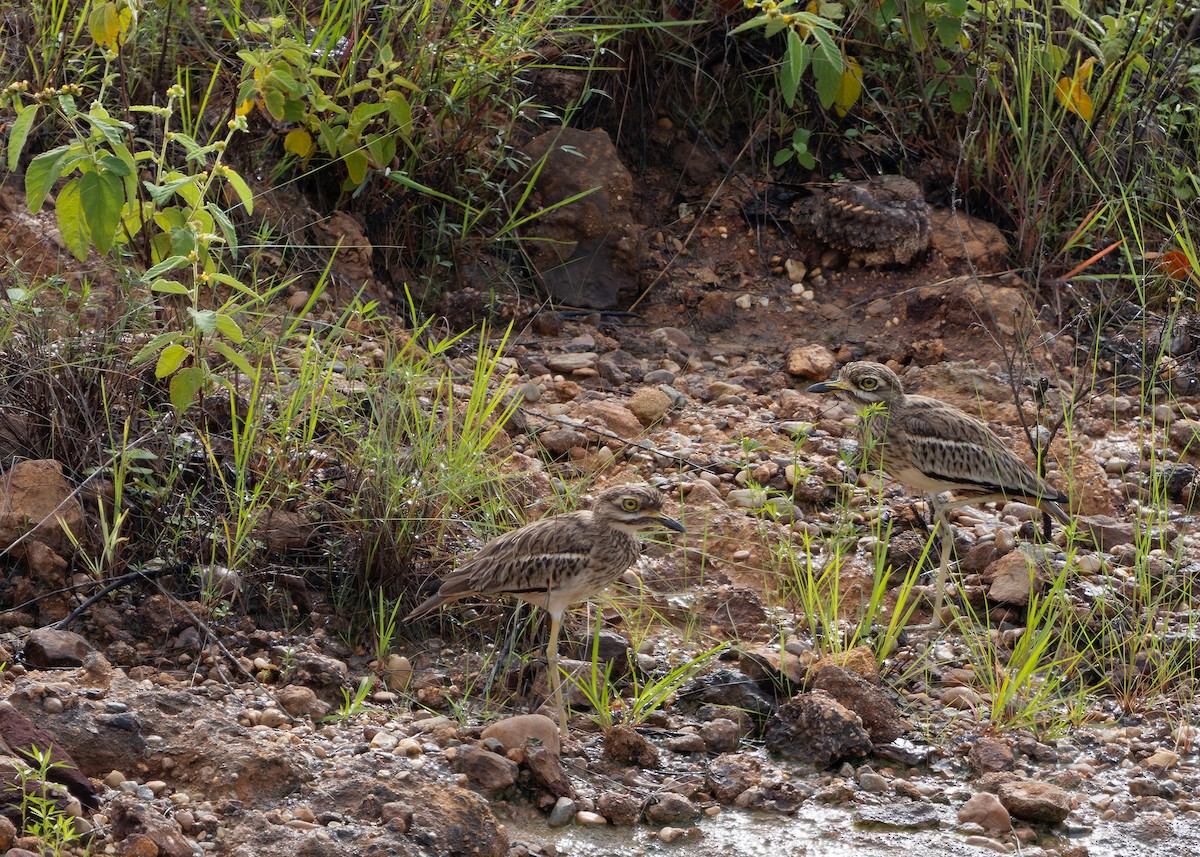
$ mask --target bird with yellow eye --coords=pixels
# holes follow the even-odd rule
[[[640,557],[641,548],[636,534],[653,525],[684,533],[683,525],[663,513],[664,494],[648,484],[628,484],[607,489],[598,496],[590,510],[582,510],[538,520],[491,540],[454,572],[439,582],[438,590],[406,617],[406,622],[422,617],[443,604],[473,595],[510,595],[546,610],[552,620],[547,648],[548,684],[555,705],[560,733],[566,734],[565,708],[558,665],[558,642],[563,614],[571,604],[591,598],[615,580]]]

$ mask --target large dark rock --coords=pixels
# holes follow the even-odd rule
[[[858,716],[823,690],[799,694],[781,706],[768,722],[764,741],[768,750],[790,760],[809,762],[821,768],[827,768],[847,760],[863,758],[871,752],[872,746],[871,738]]]
[[[524,154],[534,162],[544,157],[531,202],[544,212],[522,229],[522,246],[543,284],[554,300],[569,305],[603,309],[614,306],[620,292],[633,292],[638,284],[638,272],[647,244],[632,215],[633,181],[606,132],[561,128],[544,133],[525,146]],[[555,206],[581,194],[587,194],[559,207]]]
[[[811,689],[825,691],[838,702],[859,716],[872,741],[877,744],[887,744],[906,733],[909,728],[908,722],[903,718],[895,704],[888,698],[881,687],[870,682],[855,672],[830,664],[822,664],[816,672]]]
[[[741,671],[733,669],[721,669],[699,677],[686,685],[678,694],[679,701],[684,704],[713,705],[738,710],[762,717],[770,715],[775,709],[775,704],[761,689],[755,681]]]
[[[88,641],[74,632],[45,627],[36,629],[27,638],[23,652],[24,659],[27,666],[38,669],[82,666],[86,656],[94,650]]]

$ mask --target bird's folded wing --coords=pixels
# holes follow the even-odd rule
[[[963,415],[954,414],[955,419],[939,419],[940,414],[934,414],[931,418],[911,417],[905,427],[913,466],[931,478],[984,492],[1034,498],[1047,495],[1054,499],[1058,493],[1037,476],[1030,467],[1003,445],[999,438],[984,425]]]

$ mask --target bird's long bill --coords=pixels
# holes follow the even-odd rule
[[[811,393],[826,393],[844,391],[845,386],[835,379],[818,383],[807,388],[806,392]]]
[[[660,513],[651,516],[654,520],[672,530],[681,533],[686,533],[684,526],[676,520]]]

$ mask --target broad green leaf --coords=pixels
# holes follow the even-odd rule
[[[787,47],[784,62],[780,70],[782,94],[785,102],[789,107],[793,106],[800,82],[810,62],[812,53],[811,49],[800,37],[795,30],[790,30],[787,39]]]
[[[234,255],[237,253],[238,247],[236,230],[224,211],[214,205],[207,209],[212,219],[220,230],[227,246]]]
[[[160,186],[144,180],[143,185],[154,202],[160,206],[164,206],[171,202],[173,197],[178,194],[190,204],[194,206],[199,199],[198,192],[195,186],[199,180],[199,176],[182,176],[167,181]]]
[[[173,331],[160,334],[156,336],[140,349],[133,359],[135,366],[145,362],[157,353],[164,347],[169,344],[177,341],[182,338],[182,334],[177,331]]]
[[[261,300],[261,295],[249,287],[233,276],[219,272],[214,272],[210,275],[210,279],[222,284],[257,301]]]
[[[403,94],[397,91],[387,92],[386,99],[389,107],[392,124],[403,136],[410,136],[412,131],[412,117],[411,104]]]
[[[212,348],[222,355],[242,373],[253,378],[258,374],[245,357],[225,343],[219,340],[212,343]]]
[[[172,376],[169,386],[169,394],[172,405],[180,412],[185,411],[193,402],[202,385],[204,377],[204,369],[200,367],[191,367],[180,370]]]
[[[191,289],[178,282],[165,279],[158,279],[153,282],[151,286],[151,290],[159,293],[172,294],[184,296],[191,296]]]
[[[88,229],[83,213],[80,195],[81,178],[75,178],[68,182],[59,193],[55,205],[58,228],[66,246],[79,261],[85,261],[88,253],[89,241]]]
[[[766,15],[758,15],[742,24],[730,31],[731,35],[739,33],[763,25],[767,20]]]
[[[365,180],[369,163],[366,154],[358,150],[356,150],[346,155],[344,160],[351,182],[356,185],[362,184]]]
[[[132,173],[131,165],[121,158],[114,154],[105,154],[98,159],[97,164],[103,167],[108,171],[122,177],[128,176]]]
[[[196,250],[197,245],[195,233],[190,226],[185,225],[170,230],[172,254],[180,256],[187,256]]]
[[[218,312],[216,316],[216,326],[218,331],[232,342],[241,344],[244,340],[244,335],[240,327],[232,317],[223,313]]]
[[[313,139],[311,135],[307,130],[300,128],[290,130],[284,140],[284,148],[286,152],[292,153],[302,158],[307,157],[311,152],[313,148]]]
[[[937,18],[935,25],[939,39],[945,48],[952,48],[956,46],[963,32],[961,19],[948,15],[942,15]]]
[[[286,104],[284,94],[278,90],[274,89],[263,91],[262,95],[263,103],[269,115],[277,121],[282,121],[286,111]]]
[[[947,11],[952,15],[960,18],[966,13],[968,5],[967,0],[948,0],[946,7]]]
[[[187,310],[197,328],[205,334],[211,334],[215,332],[217,328],[216,322],[217,314],[215,310],[197,310],[192,307],[188,307]]]
[[[791,149],[786,148],[778,150],[773,158],[773,165],[777,167],[784,165],[793,158],[795,153]]]
[[[98,252],[106,255],[111,248],[118,227],[124,202],[121,191],[122,187],[120,178],[109,172],[103,173],[91,171],[84,173],[79,182],[80,203],[84,221]]]
[[[132,125],[112,118],[102,109],[94,109],[86,114],[82,114],[84,120],[92,126],[96,136],[103,139],[112,146],[119,146],[124,144],[126,131],[132,130]]]
[[[825,31],[817,29],[812,31],[816,42],[812,63],[819,100],[823,108],[828,109],[833,103],[842,84],[843,62],[840,50]]]
[[[396,137],[392,134],[375,134],[369,136],[366,141],[366,146],[371,158],[372,163],[378,168],[383,168],[390,164],[396,152]]]
[[[55,183],[62,174],[61,164],[69,150],[70,146],[62,146],[37,155],[27,167],[25,177],[25,189],[28,207],[31,212],[37,212]]]
[[[240,174],[230,168],[225,168],[223,175],[226,180],[237,195],[247,214],[253,214],[254,197],[250,188]]]
[[[175,255],[167,258],[147,270],[143,275],[143,279],[150,280],[160,277],[164,274],[177,269],[187,266],[190,262],[185,256],[179,255]]]
[[[160,379],[169,376],[179,369],[183,362],[190,354],[189,350],[182,345],[177,343],[166,346],[159,354],[155,369],[155,376]]]
[[[7,153],[7,166],[9,171],[15,171],[18,165],[19,157],[39,112],[39,106],[34,104],[26,106],[20,110],[10,129]]]

